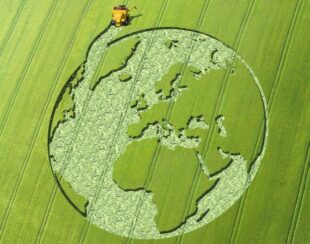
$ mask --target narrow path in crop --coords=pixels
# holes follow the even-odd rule
[[[42,224],[41,227],[40,233],[43,233],[45,226],[48,221],[48,219],[50,212],[49,210],[52,208],[57,192],[57,185],[55,185],[53,189],[51,197],[49,201],[47,210]],[[98,79],[100,74],[99,73],[101,65],[102,67],[103,62],[105,59],[105,53],[101,58],[98,67],[96,67],[96,74],[93,76],[96,78],[92,80],[94,80]],[[87,95],[87,97],[86,101],[83,105],[82,113],[81,114],[79,118],[82,117],[83,113],[84,113],[92,94],[92,90],[90,89]],[[75,139],[76,137],[78,132],[79,124],[80,119],[78,119],[77,127],[76,132],[74,136]],[[70,149],[66,157],[67,159],[70,155],[71,153],[71,150]],[[37,238],[37,244],[43,238],[41,237],[39,238]],[[104,32],[98,35],[97,37],[104,35],[105,31]],[[87,229],[89,224],[88,220],[86,225],[87,225],[86,229]],[[125,4],[127,4],[126,1]],[[74,138],[73,142],[75,140]],[[74,143],[75,142],[71,143],[74,144]]]
[[[292,19],[290,23],[283,50],[281,54],[280,60],[277,71],[273,86],[272,86],[270,94],[268,100],[268,109],[270,115],[271,111],[272,106],[276,93],[276,91],[279,85],[282,75],[283,69],[286,59],[289,48],[293,34],[299,14],[303,0],[298,0],[296,5]],[[242,219],[244,206],[245,206],[247,197],[248,191],[246,191],[239,204],[236,218],[234,227],[231,234],[230,243],[235,243],[238,235],[240,224]],[[263,123],[262,122],[261,128],[263,127]],[[259,138],[258,136],[258,140],[259,142]]]
[[[39,243],[42,239],[44,231],[50,215],[50,211],[53,205],[58,192],[57,189],[58,189],[58,185],[56,183],[53,188],[51,196],[49,200],[47,210],[45,211],[45,215],[42,223],[40,229],[39,234],[40,232],[40,237],[38,237],[36,243]],[[90,91],[87,96],[87,100],[85,104],[83,104],[83,110],[81,114],[82,115],[86,108],[89,100],[90,100],[91,90]],[[105,58],[105,56],[104,54],[102,58],[101,58],[99,66],[97,68],[97,74],[98,72],[99,67],[103,62]],[[71,153],[71,150],[69,150],[66,156],[67,159],[70,155]],[[75,139],[77,135],[78,129],[77,129],[75,134],[74,132],[74,137]],[[101,33],[99,36],[103,35],[105,33]],[[59,180],[63,177],[59,176]],[[62,168],[62,169],[64,168],[63,166],[66,164],[63,164]],[[90,3],[93,0],[90,0],[89,5]],[[79,122],[77,126],[78,128],[79,126]],[[75,143],[73,141],[72,145]],[[60,175],[62,171],[62,170],[61,170]],[[87,9],[89,7],[88,5]],[[77,120],[80,121],[80,120],[81,119]],[[74,141],[76,139],[72,140]]]
[[[154,171],[158,162],[158,159],[160,155],[161,151],[161,146],[157,145],[153,160],[151,164],[150,170],[146,179],[147,179],[147,183],[145,184],[149,184],[151,182]],[[202,23],[202,21],[207,11],[210,1],[205,1],[202,7],[201,6],[202,11],[201,11],[197,21],[197,23],[194,30],[199,30],[200,27]],[[174,103],[172,100],[169,104],[167,112],[165,118],[168,122],[174,110]],[[184,76],[183,75],[185,71],[187,66],[186,62],[182,64],[179,74],[180,73],[181,74],[181,78],[176,87],[176,90],[182,82]],[[197,167],[195,174],[194,179],[192,183],[191,189],[196,188],[197,182],[198,177],[197,176],[200,171],[200,167]],[[189,55],[187,61],[190,59],[192,51],[194,48],[195,42],[193,41],[190,48]],[[188,214],[187,215],[183,215],[182,219],[184,219]],[[139,206],[138,204],[138,210],[140,206],[142,201],[141,200]],[[176,231],[177,228],[172,229]],[[164,232],[167,233],[169,232]]]
[[[4,117],[0,125],[0,138],[2,137],[3,133],[8,121],[9,116],[11,113],[12,108],[15,102],[17,95],[22,84],[29,70],[29,68],[37,51],[37,50],[40,45],[44,35],[47,27],[50,22],[51,17],[53,14],[56,6],[59,0],[54,0],[51,5],[51,7],[48,12],[46,17],[42,25],[42,27],[37,38],[34,42],[34,45],[31,51],[25,66],[19,78],[12,94],[9,100],[10,101],[7,109],[4,115]],[[0,160],[1,162],[1,157]]]
[[[295,208],[293,212],[292,218],[290,222],[291,224],[289,229],[286,243],[295,243],[294,241],[297,224],[300,216],[301,210],[302,205],[303,207],[305,191],[308,186],[309,188],[309,184],[310,164],[310,145],[308,145],[308,148],[304,164],[304,169],[303,167],[302,176],[299,185],[299,190],[296,199],[295,204]]]
[[[74,131],[73,141],[72,145],[73,145],[75,140],[76,140],[80,126],[80,118],[82,117],[86,110],[89,102],[93,93],[92,89],[89,89],[85,103],[83,104],[83,108],[81,114],[78,119],[75,132]],[[91,80],[96,82],[100,77],[100,71],[106,57],[106,53],[104,53],[100,59],[100,61],[97,67],[96,66],[96,71],[93,79]],[[55,185],[50,199],[49,201],[48,208],[51,209],[53,205],[55,199],[58,192],[57,189],[57,185]],[[50,211],[47,211],[46,214],[44,222],[45,222],[44,227],[48,221],[48,219]],[[109,24],[108,26],[103,32],[98,35],[97,34],[97,38],[105,34],[105,32],[110,28]],[[66,159],[70,157],[72,151],[71,148],[66,155]],[[128,0],[127,2],[126,0],[124,4],[127,4]],[[64,164],[63,163],[62,169],[64,168]],[[92,42],[91,46],[95,42]],[[87,225],[89,224],[87,220]],[[62,171],[61,169],[60,176]],[[58,178],[61,179],[61,176]]]
[[[72,50],[72,48],[76,40],[78,30],[86,16],[89,9],[91,5],[93,0],[88,0],[85,7],[84,6],[84,10],[75,30],[73,37],[71,41],[67,52],[58,74],[55,80],[55,84],[57,84],[60,79],[60,76],[63,70]],[[44,231],[50,215],[51,211],[50,211],[53,205],[55,197],[57,192],[58,186],[59,185],[55,184],[54,185],[51,196],[49,201],[39,230],[37,236],[35,243],[40,243],[42,239]],[[48,101],[46,105],[48,106],[48,105],[50,101]],[[54,89],[51,91],[54,92]]]
[[[0,227],[0,240],[1,240],[4,230],[6,226],[6,223],[14,201],[23,175],[27,164],[27,162],[31,153],[35,140],[36,137],[34,137],[31,143],[31,145],[27,152],[26,157],[23,163],[22,168],[19,174],[16,182],[13,189],[12,195],[10,198],[9,203],[5,211],[4,219],[3,219],[1,224]],[[20,79],[19,78],[19,83],[22,83],[21,82],[25,76],[25,74],[34,55],[44,34],[56,6],[58,2],[58,0],[54,0],[46,18],[44,22],[42,30],[37,40],[30,56],[29,62],[28,62]],[[12,106],[14,102],[20,86],[19,84],[15,91],[9,107],[7,112],[6,113],[6,118],[0,130],[0,139],[7,120],[9,112],[10,113]],[[1,160],[3,158],[0,158],[0,162]],[[37,127],[36,130],[38,130]]]
[[[255,0],[252,0],[248,5],[243,19],[240,27],[237,34],[234,46],[236,53],[238,53],[238,49],[245,29],[248,22],[249,16],[251,15],[253,7]],[[228,70],[227,70],[224,77],[220,91],[220,92],[215,109],[214,108],[212,119],[217,114],[220,108],[221,104],[225,91],[225,89],[229,79],[229,75],[230,71]],[[203,155],[206,155],[209,148],[209,145],[212,138],[215,127],[215,123],[213,120],[207,133],[207,137],[206,142],[203,149]],[[193,200],[193,197],[196,190],[196,184],[192,189],[188,200],[185,214],[188,214],[189,208],[190,205]],[[183,242],[184,226],[183,229],[182,234],[177,237],[176,242],[178,244]],[[193,180],[198,183],[201,174],[197,174],[198,179]]]
[[[87,231],[88,233],[88,228],[90,224],[88,221],[86,224],[86,228],[85,228],[83,233],[86,233],[82,235],[81,241],[83,241],[84,237],[83,236],[86,236]],[[91,98],[89,97],[91,94],[91,90],[88,95],[88,100],[87,98],[85,105],[84,103],[83,108],[87,107],[87,101]],[[102,59],[99,66],[101,66],[103,62],[102,63]],[[96,77],[97,78],[99,78],[97,74]],[[98,69],[97,70],[98,72]]]
[[[47,96],[47,99],[44,105],[42,112],[40,113],[41,115],[37,124],[35,130],[30,146],[28,149],[25,159],[23,163],[22,168],[19,174],[18,179],[14,187],[13,193],[10,199],[10,202],[6,210],[6,212],[4,220],[1,225],[0,239],[0,241],[6,225],[6,222],[10,214],[13,203],[14,205],[15,198],[17,193],[24,174],[26,168],[30,158],[40,130],[43,119],[45,117],[46,113],[48,107],[57,84],[60,78],[60,76],[70,55],[74,42],[76,38],[77,31],[83,18],[84,18],[86,9],[83,13],[83,16],[77,26],[73,35],[72,39],[69,44],[63,63],[62,63],[55,79]],[[46,27],[47,26],[52,14],[59,0],[55,0],[57,1],[54,1],[46,23],[44,26],[44,31]],[[90,6],[87,6],[87,10],[88,8]]]
[[[167,4],[168,0],[165,0],[162,5],[160,10],[159,15],[156,21],[155,26],[159,26],[160,23],[162,18],[163,14],[165,11]],[[83,243],[84,242],[86,237],[89,230],[90,223],[90,219],[88,222],[87,220],[86,226],[84,229],[81,237],[79,243]],[[97,188],[93,202],[95,203],[99,193],[100,192],[101,184],[103,180],[100,180],[99,185]],[[129,97],[127,100],[127,104],[130,104],[131,100],[132,92],[134,90],[135,84],[134,82],[131,88],[130,87],[130,92]],[[139,74],[142,67],[143,59],[142,57],[142,61],[139,64],[137,70],[137,74]],[[117,128],[120,128],[120,126],[126,114],[126,110],[125,113],[123,113],[122,117],[119,122]],[[117,137],[119,129],[117,129],[113,137],[113,140],[112,145],[113,145]],[[154,39],[154,33],[153,36],[149,43],[147,45],[149,48],[152,44]],[[104,169],[100,177],[100,179],[101,179],[105,176],[106,172]],[[111,153],[112,149],[108,155],[107,160],[109,160]],[[144,56],[147,52],[148,48],[147,47],[143,55]],[[92,205],[90,205],[89,209],[91,209]],[[87,217],[91,219],[91,216]]]
[[[47,102],[45,103],[45,107],[44,111],[41,116],[39,124],[38,123],[37,128],[39,128],[46,112],[46,110],[49,104],[56,85],[60,79],[61,73],[63,72],[66,62],[67,62],[71,52],[72,48],[77,36],[77,32],[88,11],[90,6],[93,0],[89,0],[87,3],[82,15],[76,28],[72,39],[69,45],[69,47],[62,64],[57,75],[57,77],[54,82],[54,84],[52,88],[49,93]],[[50,210],[53,204],[58,187],[58,186],[55,182],[55,184],[52,191],[51,197],[48,203],[47,210],[46,208],[45,214],[38,233],[36,241],[37,243],[41,241],[42,237],[50,212]],[[36,132],[33,138],[33,140],[35,140],[38,134],[38,130],[36,130]],[[29,159],[29,157],[26,161],[26,164]]]
[[[12,24],[9,29],[7,34],[3,41],[1,42],[0,47],[1,45],[0,52],[0,58],[7,44],[10,39],[13,32],[19,19],[24,8],[25,4],[27,0],[23,0],[20,5],[14,18]]]
[[[145,184],[147,185],[151,182],[154,171],[155,168],[160,154],[160,147],[157,145],[151,165],[148,171]],[[198,18],[197,24],[195,29],[198,29],[200,26],[204,15],[209,4],[209,1],[205,1],[201,9],[202,9]],[[140,211],[140,207],[142,203],[145,196],[145,194],[143,194],[141,198],[139,200],[136,210],[136,219],[140,218],[139,217]],[[132,222],[135,223],[131,226],[130,231],[128,235],[127,242],[125,243],[132,243],[132,239],[129,237],[131,236],[133,231],[134,231],[135,225],[136,222]],[[173,102],[170,102],[168,108],[166,119],[169,119],[173,110]],[[186,64],[182,64],[181,70],[180,74],[183,75],[184,72],[186,67]],[[191,52],[192,52],[194,44],[194,42],[192,42],[189,54],[188,60],[189,60]],[[178,86],[181,82],[181,81],[176,85]],[[199,167],[197,170],[198,171]]]

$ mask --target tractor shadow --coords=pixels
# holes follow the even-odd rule
[[[133,20],[142,16],[144,15],[140,13],[141,14],[133,15],[129,16],[129,24],[127,25],[131,25],[131,24]]]

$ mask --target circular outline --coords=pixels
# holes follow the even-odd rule
[[[142,33],[150,31],[163,30],[170,30],[168,29],[188,31],[201,34],[209,37],[214,39],[218,41],[228,48],[234,51],[236,55],[246,67],[254,80],[256,85],[258,89],[262,100],[264,112],[264,132],[263,139],[260,146],[260,150],[254,158],[250,165],[248,173],[250,176],[250,184],[255,176],[259,167],[261,161],[265,153],[267,145],[268,133],[269,129],[268,108],[267,101],[262,87],[257,77],[252,69],[234,49],[224,42],[213,36],[200,31],[187,28],[177,27],[157,27],[155,28],[149,28],[129,33],[115,39],[109,42],[106,47],[108,47],[117,42],[123,39]],[[103,35],[109,30],[111,26],[109,24],[106,28],[95,37],[88,47],[84,61],[77,67],[69,78],[65,83],[60,92],[54,104],[49,122],[48,133],[47,137],[48,151],[48,155],[50,167],[54,178],[57,185],[63,195],[73,208],[81,215],[86,218],[87,217],[86,206],[84,212],[80,210],[67,194],[63,188],[56,174],[53,169],[51,161],[50,150],[50,144],[53,138],[52,131],[52,124],[54,119],[55,113],[62,98],[66,90],[74,78],[77,72],[86,62],[88,58],[89,53],[94,43]],[[224,211],[225,213],[231,206]],[[201,226],[193,230],[201,228]],[[89,203],[87,202],[85,206]],[[57,126],[54,128],[57,129]],[[249,184],[246,189],[248,188]]]

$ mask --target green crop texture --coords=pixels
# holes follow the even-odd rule
[[[310,243],[310,94],[309,90],[310,74],[310,4],[309,0],[277,1],[239,1],[201,0],[193,1],[161,0],[127,0],[123,2],[100,0],[45,0],[12,0],[0,2],[0,243],[169,243],[224,243]],[[138,7],[132,11],[130,25],[117,28],[110,25],[112,8],[119,4]]]

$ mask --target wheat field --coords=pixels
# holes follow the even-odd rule
[[[86,199],[76,194],[64,180],[57,178],[51,168],[49,149],[51,135],[62,118],[61,112],[73,105],[69,97],[60,104],[60,112],[54,108],[67,81],[83,62],[92,43],[109,26],[112,8],[121,3],[116,1],[85,0],[77,1],[44,0],[14,0],[0,2],[0,118],[0,243],[204,243],[310,243],[310,170],[309,145],[310,105],[309,100],[310,60],[310,2],[306,0],[282,1],[224,1],[218,0],[178,1],[174,0],[124,1],[128,6],[138,6],[130,25],[119,30],[116,39],[146,29],[170,27],[194,30],[219,40],[239,54],[254,71],[264,92],[268,114],[268,138],[263,158],[254,180],[238,201],[213,221],[196,230],[168,238],[153,240],[141,240],[115,235],[92,224],[85,217],[85,207]],[[240,149],[252,161],[257,156],[264,137],[262,101],[258,99],[253,86],[245,86],[245,92],[238,86],[228,85],[246,78],[247,70],[242,70],[242,63],[235,63],[236,75],[219,70],[202,77],[207,80],[221,80],[213,90],[201,88],[198,82],[193,85],[192,92],[185,94],[180,106],[159,105],[157,112],[147,111],[141,115],[141,123],[129,127],[129,134],[136,137],[149,121],[158,121],[164,117],[179,128],[184,127],[190,116],[200,114],[199,106],[215,108],[208,124],[211,134],[202,139],[203,143],[211,145],[208,152],[201,151],[208,157],[219,157],[216,153],[218,143],[223,143],[224,147],[230,148],[231,144],[215,137],[222,113],[226,119],[222,121],[227,130],[227,136],[234,129],[241,133],[235,134],[231,143],[238,143],[244,145]],[[158,222],[163,231],[175,227],[176,223],[184,221],[184,207],[190,215],[195,209],[196,200],[211,183],[197,180],[195,188],[185,188],[186,180],[191,181],[197,165],[192,165],[188,171],[184,171],[177,158],[173,161],[177,172],[184,175],[185,182],[178,182],[162,193],[156,201],[170,204],[182,198],[189,199],[186,206],[179,204],[173,211],[163,208],[162,212],[171,216],[167,219],[161,218]],[[122,186],[137,188],[145,174],[140,163],[145,158],[135,155],[136,146],[132,143],[131,151],[117,162],[121,165],[127,160],[136,160],[138,166],[124,170],[116,166],[114,174]],[[129,56],[137,42],[128,40],[120,48],[112,47],[97,71],[97,77],[119,67],[125,56]],[[193,67],[185,68],[177,64],[164,79],[171,80],[177,69],[188,81],[197,71]],[[160,167],[154,174],[154,185],[150,184],[149,189],[158,190],[157,183],[166,180],[165,172]],[[157,88],[165,98],[170,94],[167,83],[159,83]],[[197,101],[196,107],[188,104],[198,95],[207,99]],[[130,172],[137,178],[137,183],[122,177]],[[141,97],[133,104],[143,110],[144,102]],[[155,156],[160,159],[165,153],[170,157],[169,150],[163,150]],[[229,115],[238,118],[238,124],[229,123]],[[130,76],[124,74],[120,81],[130,80]],[[191,159],[191,155],[179,153],[184,159]],[[209,171],[213,174],[219,168],[210,166]],[[152,146],[154,141],[150,141],[150,146],[145,149],[145,156]],[[193,131],[191,136],[201,135],[202,131]],[[63,194],[63,189],[72,203]],[[220,167],[227,164],[227,159]],[[225,108],[218,104],[226,104]]]

